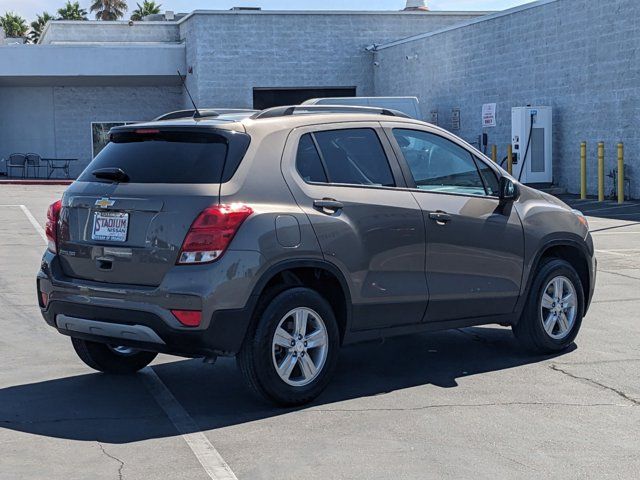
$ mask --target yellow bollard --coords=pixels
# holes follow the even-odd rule
[[[512,175],[513,171],[512,147],[510,143],[507,147],[507,170],[510,175]]]
[[[581,142],[580,151],[581,173],[581,200],[587,199],[587,175],[586,156],[587,142]]]
[[[618,189],[618,204],[624,203],[624,147],[623,143],[618,143],[617,148],[618,152],[618,177],[617,181]]]
[[[598,201],[604,201],[604,187],[605,189],[604,182],[604,142],[599,142],[598,145]]]
[[[497,145],[493,144],[495,145],[492,145],[491,153],[491,157],[494,163],[497,163]]]

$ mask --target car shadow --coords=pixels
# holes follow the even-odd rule
[[[580,210],[588,217],[594,217],[604,219],[623,221],[626,223],[640,223],[640,202],[636,201],[627,201],[623,204],[618,204],[616,200],[606,200],[602,202],[596,202],[594,197],[581,201],[578,195],[560,195],[559,198],[573,208]]]
[[[252,396],[244,385],[233,359],[220,359],[214,367],[197,360],[181,360],[153,365],[153,369],[195,421],[199,429],[205,431],[285,414],[298,410],[430,384],[442,388],[455,388],[458,378],[513,368],[551,358],[523,354],[508,328],[465,328],[464,329],[394,338],[345,348],[341,351],[338,370],[327,390],[312,404],[296,409],[277,408]],[[144,385],[141,375],[119,376],[92,373],[0,389],[0,427],[37,435],[75,440],[122,444],[149,439],[177,436],[176,430]]]

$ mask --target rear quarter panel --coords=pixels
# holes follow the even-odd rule
[[[282,175],[280,165],[284,147],[290,129],[282,129],[263,134],[260,130],[248,132],[252,137],[250,146],[234,177],[222,186],[221,195],[221,203],[225,204],[237,202],[249,205],[255,211],[243,224],[230,245],[230,250],[237,252],[259,252],[262,264],[253,274],[251,285],[252,292],[267,271],[276,264],[293,259],[323,260],[322,254],[315,234],[307,216],[297,204]],[[248,292],[242,292],[244,297]]]

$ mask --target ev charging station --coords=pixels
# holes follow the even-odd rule
[[[512,147],[514,156],[513,171],[513,176],[523,183],[535,184],[542,183],[552,183],[553,177],[552,125],[552,108],[545,106],[540,107],[512,107]]]

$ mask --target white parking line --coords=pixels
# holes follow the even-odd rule
[[[636,235],[640,234],[640,231],[620,231],[616,232],[598,231],[593,231],[592,230],[591,235]]]
[[[19,205],[19,206],[28,219],[40,236],[41,236],[45,243],[48,241],[46,235],[45,231],[25,205]]]
[[[199,429],[195,422],[175,398],[151,367],[145,367],[142,372],[145,385],[158,404],[163,410],[192,451],[206,472],[212,480],[238,480],[235,475],[216,449]]]
[[[235,475],[216,449],[199,429],[195,422],[153,370],[151,367],[145,367],[141,372],[145,386],[180,434],[208,475],[213,480],[238,480]],[[37,232],[47,244],[47,238],[44,230],[25,205],[0,205],[0,207],[19,207]]]
[[[621,256],[626,257],[631,256],[633,255],[621,253],[617,251],[610,250],[596,249],[597,254],[598,253],[602,253],[617,256]]]

